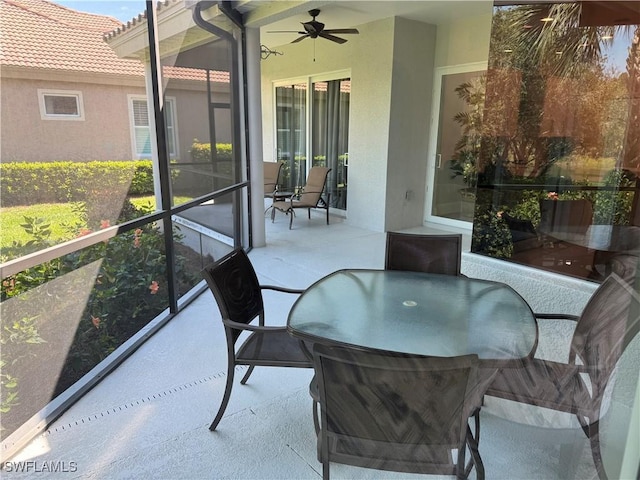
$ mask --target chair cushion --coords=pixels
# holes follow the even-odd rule
[[[238,351],[236,355],[236,364],[242,364],[273,366],[312,367],[312,362],[305,354],[301,347],[299,340],[295,339],[283,327],[283,329],[252,333],[243,344]]]

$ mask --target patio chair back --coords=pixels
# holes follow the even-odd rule
[[[385,269],[392,270],[414,271],[455,275],[460,275],[461,263],[462,235],[429,235],[388,232],[386,240]]]
[[[222,318],[243,324],[248,324],[256,318],[264,315],[264,308],[263,299],[257,276],[246,253],[243,249],[238,249],[224,257],[214,264],[203,271],[203,275],[217,302]],[[226,328],[234,344],[240,334],[241,330]]]
[[[330,347],[316,344],[313,353],[320,398],[321,422],[318,438],[318,456],[323,465],[323,478],[329,478],[329,463],[334,462],[377,469],[418,473],[457,474],[459,478],[466,478],[473,465],[477,466],[478,478],[482,478],[484,472],[475,441],[468,425],[468,418],[480,407],[481,396],[478,392],[478,359],[475,355],[453,358],[428,357],[379,351],[369,351],[340,347]],[[467,442],[472,452],[472,459],[467,467],[464,460]],[[457,459],[452,459],[452,449],[457,449]]]
[[[331,169],[326,167],[312,167],[309,172],[307,179],[297,203],[296,207],[316,207],[320,201],[322,193],[324,192],[326,181],[329,173]]]
[[[273,197],[273,193],[277,190],[279,183],[279,177],[283,162],[263,162],[264,187],[264,191],[265,197]]]
[[[585,307],[577,323],[571,343],[570,362],[575,362],[577,358],[588,367],[587,371],[594,387],[593,396],[596,397],[604,394],[604,389],[617,361],[628,344],[640,329],[640,309],[639,298],[630,285],[616,274],[611,274],[594,293]]]

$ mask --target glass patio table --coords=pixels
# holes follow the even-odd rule
[[[537,345],[538,331],[534,315],[530,307],[518,293],[506,284],[466,277],[414,272],[352,269],[336,271],[313,284],[297,299],[288,316],[287,327],[290,334],[302,340],[337,345],[344,345],[431,356],[452,357],[476,353],[485,367],[508,367],[514,361],[532,356]]]

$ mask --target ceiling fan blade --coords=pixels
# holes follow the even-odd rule
[[[334,35],[332,34],[359,34],[358,30],[354,28],[336,29],[324,29],[325,24],[316,20],[316,18],[320,13],[320,9],[314,9],[307,12],[312,16],[312,20],[307,22],[300,22],[304,29],[305,30],[296,32],[301,35],[290,43],[298,43],[306,38],[310,38],[314,39],[320,37],[334,42],[340,44],[347,42],[347,40]],[[293,31],[271,31],[267,33],[296,33]]]
[[[340,44],[347,42],[347,40],[327,33],[325,32],[321,32],[317,35],[319,36],[326,39],[337,43]]]
[[[329,29],[323,30],[324,33],[335,34],[359,34],[358,30],[354,28],[350,28],[346,29]]]
[[[288,30],[286,31],[269,31],[266,33],[299,33],[303,34],[307,32],[301,32],[292,30]]]

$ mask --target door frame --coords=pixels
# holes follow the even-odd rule
[[[446,75],[472,72],[476,71],[487,70],[488,66],[488,61],[483,61],[450,66],[436,67],[434,74],[434,80],[433,84],[431,124],[429,134],[429,139],[427,157],[427,171],[424,213],[424,224],[439,224],[471,231],[473,227],[473,222],[470,222],[432,215],[433,200],[433,196],[435,192],[435,170],[437,167],[437,158],[438,136],[440,119],[441,99],[442,78]]]

